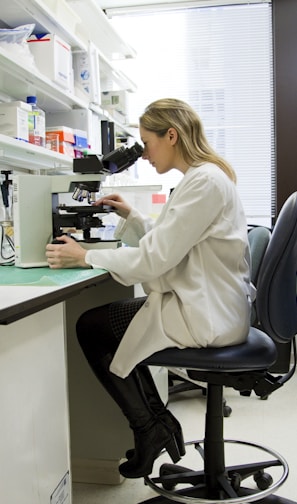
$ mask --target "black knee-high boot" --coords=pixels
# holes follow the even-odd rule
[[[129,422],[129,424],[134,433],[135,447],[135,454],[131,460],[120,465],[119,469],[122,475],[128,478],[136,478],[146,476],[150,474],[155,460],[163,449],[166,449],[174,462],[176,462],[180,459],[180,455],[175,436],[170,430],[151,409],[142,389],[137,370],[133,370],[127,378],[123,379],[110,372],[109,367],[113,357],[110,353],[106,355],[99,357],[94,356],[89,362],[95,374],[104,387],[119,406]]]
[[[166,408],[160,397],[150,371],[147,366],[138,366],[138,375],[140,379],[144,393],[151,409],[174,435],[181,456],[185,455],[185,451],[184,440],[181,425],[171,412]],[[126,452],[126,456],[128,460],[132,459],[135,453],[135,449],[131,449]]]

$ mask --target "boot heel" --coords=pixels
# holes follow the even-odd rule
[[[173,433],[174,437],[175,435],[175,440],[178,451],[180,455],[180,457],[184,456],[186,452],[185,447],[184,438],[181,429],[180,429]],[[133,457],[135,453],[135,449],[131,449],[127,450],[125,455],[128,460],[132,458]]]
[[[171,437],[170,441],[167,443],[165,447],[173,462],[174,463],[178,462],[181,458],[180,452],[179,451],[177,442],[174,434],[172,434]]]
[[[171,434],[175,436],[175,439],[180,456],[184,456],[186,452],[183,434],[181,426],[177,420],[170,411],[166,409],[160,416],[160,419],[163,424],[168,430]]]

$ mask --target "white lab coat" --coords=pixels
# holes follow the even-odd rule
[[[88,250],[85,261],[90,265],[108,270],[114,279],[125,285],[142,284],[148,298],[131,322],[122,340],[111,364],[111,371],[124,378],[137,364],[156,351],[169,347],[196,347],[233,345],[244,341],[249,330],[250,303],[249,253],[245,215],[234,183],[214,164],[206,164],[200,167],[191,167],[174,190],[155,224],[133,209],[126,220],[120,219],[116,235],[129,246],[111,250]]]

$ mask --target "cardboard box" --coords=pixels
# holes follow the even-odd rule
[[[46,132],[47,138],[51,137],[56,136],[58,140],[58,151],[61,153],[74,158],[75,156],[74,147],[75,149],[75,138],[74,131],[72,128],[65,126],[56,126],[54,127],[47,127]]]
[[[74,146],[72,143],[64,141],[63,141],[59,143],[59,152],[73,158],[75,157],[75,151]]]
[[[55,152],[59,152],[59,135],[56,133],[46,132],[46,148],[47,148]]]
[[[58,135],[59,139],[59,143],[64,141],[73,144],[75,143],[74,132],[72,128],[65,126],[54,126],[52,127],[47,127],[46,129],[46,133],[50,133]]]
[[[86,131],[78,129],[74,129],[75,148],[78,149],[84,149],[88,148],[88,140]]]
[[[14,138],[28,142],[29,140],[28,117],[28,112],[32,110],[31,105],[21,101],[13,101],[15,102],[0,103],[0,133]]]
[[[55,34],[44,34],[42,35],[32,35],[27,40],[30,50],[33,55],[36,66],[40,72],[65,89],[71,90],[72,86],[72,54],[70,45]]]

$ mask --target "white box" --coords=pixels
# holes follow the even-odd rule
[[[120,90],[118,91],[105,91],[101,93],[101,104],[103,108],[110,110],[114,110],[125,116],[128,114],[128,92],[124,90]]]
[[[32,110],[31,105],[21,101],[13,101],[15,102],[0,103],[0,133],[8,136],[28,142],[29,141],[28,128],[28,112]]]
[[[95,45],[91,42],[89,42],[88,51],[77,52],[73,54],[74,85],[76,95],[100,106],[101,100],[100,78],[99,57],[99,52]]]
[[[35,63],[40,72],[64,88],[71,90],[72,86],[71,78],[72,72],[72,54],[70,45],[55,34],[46,34],[41,36],[35,35],[30,36],[27,41],[29,45],[30,50],[34,57]]]

